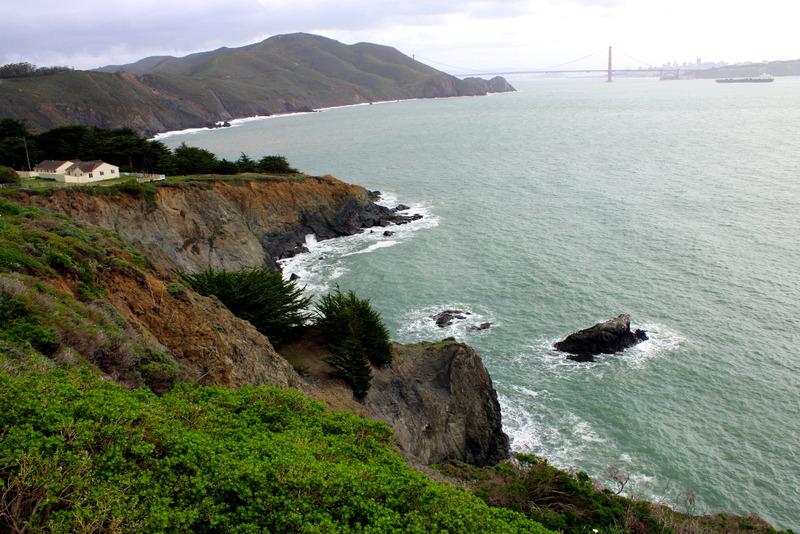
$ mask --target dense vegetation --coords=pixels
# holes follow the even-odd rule
[[[142,279],[145,261],[114,235],[101,229],[82,226],[65,217],[0,200],[0,354],[16,356],[3,362],[5,368],[13,368],[37,354],[47,359],[33,359],[41,363],[59,361],[91,363],[120,382],[133,386],[146,385],[156,391],[165,391],[182,376],[181,367],[174,357],[164,352],[162,347],[148,343],[127,328],[115,310],[103,300],[102,278],[118,272]],[[76,297],[43,281],[60,279],[69,284]]]
[[[183,280],[197,292],[203,295],[216,297],[235,315],[250,322],[255,328],[275,342],[279,342],[291,337],[294,331],[305,323],[309,316],[305,311],[310,302],[310,298],[304,296],[301,288],[293,281],[285,281],[280,273],[261,268],[233,272],[217,271],[210,268],[202,273],[183,275]]]
[[[703,516],[692,515],[692,495],[687,495],[684,512],[675,511],[670,507],[620,495],[628,483],[628,478],[617,469],[610,469],[609,478],[616,492],[598,484],[584,472],[569,472],[552,466],[543,458],[526,454],[517,454],[515,460],[492,467],[480,468],[465,464],[451,464],[438,467],[444,474],[462,481],[490,505],[515,510],[553,530],[568,533],[582,534],[592,532],[615,534],[702,534],[720,532],[726,533],[775,534],[776,530],[756,516],[743,517],[726,514]]]
[[[27,170],[29,160],[32,167],[44,159],[65,160],[71,159],[92,160],[99,159],[119,166],[122,172],[141,172],[171,175],[204,174],[271,173],[296,173],[296,169],[292,168],[283,156],[266,156],[256,161],[243,153],[236,161],[220,159],[210,151],[183,144],[172,151],[161,142],[143,138],[130,129],[125,128],[110,130],[80,126],[64,126],[38,133],[29,132],[23,122],[4,118],[0,122],[0,164],[19,170]]]
[[[345,414],[327,412],[321,404],[304,399],[299,393],[262,387],[231,390],[219,387],[181,386],[160,398],[145,390],[130,391],[112,383],[100,381],[86,368],[15,377],[0,372],[0,531],[109,532],[433,532],[546,532],[541,526],[512,511],[491,508],[467,492],[437,484],[411,469],[393,450],[389,427]]]
[[[41,67],[25,62],[7,64],[0,66],[0,79],[17,78],[46,75],[73,70],[69,67],[61,66]]]
[[[379,367],[390,364],[392,359],[392,354],[388,331],[380,316],[366,299],[361,299],[352,291],[343,294],[338,287],[334,291],[322,297],[316,308],[315,325],[327,338],[331,356],[326,360],[336,371],[336,375],[347,381],[351,386],[357,399],[364,397],[369,389],[372,378],[371,365]]]
[[[19,183],[20,179],[19,175],[12,168],[4,166],[0,166],[0,184]]]

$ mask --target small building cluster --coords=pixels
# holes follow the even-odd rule
[[[73,160],[45,160],[34,167],[33,172],[25,173],[26,177],[33,178],[37,177],[53,179],[60,182],[69,183],[86,183],[111,179],[119,177],[119,167],[97,160],[89,161]]]

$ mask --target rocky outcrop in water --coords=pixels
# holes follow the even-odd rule
[[[455,320],[462,320],[466,319],[466,316],[472,314],[470,312],[459,310],[443,310],[443,311],[429,317],[433,319],[437,326],[441,328],[452,325]]]
[[[589,328],[581,330],[554,344],[555,349],[569,354],[568,358],[575,361],[593,361],[596,354],[614,354],[648,339],[645,330],[638,329],[633,333],[630,328],[630,315],[622,314],[614,319],[597,324]]]

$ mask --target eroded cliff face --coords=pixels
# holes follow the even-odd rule
[[[330,376],[332,369],[322,360],[330,354],[321,335],[310,335],[277,349],[291,362],[308,370],[305,379],[309,394],[336,409],[349,411],[365,417],[381,420],[392,426],[399,450],[415,465],[429,465],[454,460],[482,466],[492,465],[509,456],[509,439],[502,429],[501,411],[491,378],[478,354],[469,346],[449,339],[435,343],[421,343],[413,345],[393,344],[393,364],[382,369],[373,369],[372,387],[364,400],[356,401],[349,386]]]
[[[365,227],[388,223],[397,217],[391,210],[374,204],[363,187],[347,184],[330,176],[320,177],[297,176],[284,179],[245,179],[167,184],[156,188],[154,196],[126,194],[98,195],[75,189],[55,192],[48,196],[20,196],[21,201],[114,231],[145,254],[157,268],[197,272],[209,268],[232,270],[264,266],[276,267],[276,260],[292,254],[304,242],[306,234],[315,234],[319,240],[353,234]]]
[[[491,378],[478,354],[469,346],[451,339],[436,343],[423,343],[412,345],[394,344],[394,361],[390,367],[375,370],[372,388],[363,403],[371,417],[383,420],[392,426],[401,449],[408,456],[425,465],[455,460],[481,466],[492,465],[509,456],[509,439],[502,430],[501,411]]]
[[[293,387],[303,389],[303,382],[288,362],[276,352],[269,340],[246,321],[239,319],[217,300],[201,296],[187,289],[177,293],[169,291],[167,279],[149,271],[142,276],[131,276],[124,273],[112,272],[104,275],[103,283],[107,299],[130,327],[149,343],[162,346],[181,363],[185,374],[184,379],[197,383],[238,387],[246,385],[268,385],[278,387]]]

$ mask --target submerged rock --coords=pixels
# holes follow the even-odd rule
[[[409,216],[403,215],[398,215],[392,220],[395,224],[399,225],[403,225],[423,218],[422,214],[414,214]]]
[[[485,322],[477,325],[472,325],[467,328],[468,331],[479,331],[488,329],[493,326],[493,323],[489,322]]]
[[[384,237],[390,237],[394,235],[395,233],[396,232],[386,230],[388,231],[384,231],[383,234]]]
[[[429,317],[435,321],[437,326],[441,328],[452,325],[455,319],[461,320],[466,319],[466,316],[472,313],[460,310],[445,310]]]
[[[597,324],[589,328],[581,330],[554,344],[556,350],[569,353],[568,359],[576,361],[594,361],[594,355],[601,354],[614,354],[648,339],[645,330],[637,329],[634,333],[630,329],[630,315],[622,314],[614,319]]]
[[[410,209],[410,206],[408,206],[404,204],[400,204],[393,208],[392,207],[392,211],[395,212],[401,211],[405,211]]]

